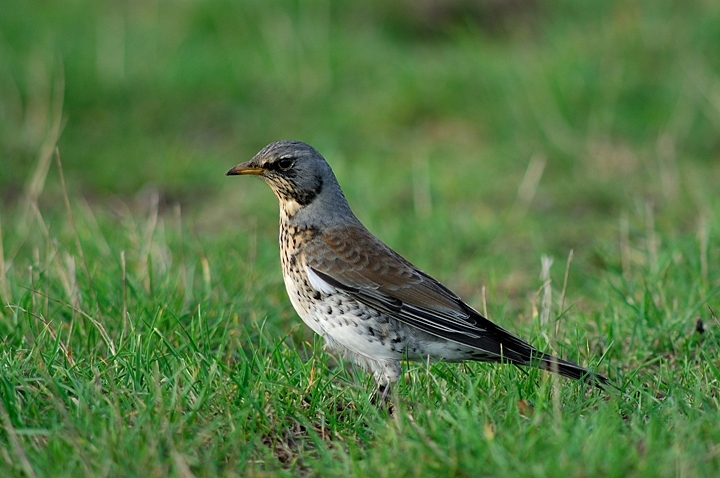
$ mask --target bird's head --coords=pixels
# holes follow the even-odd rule
[[[271,188],[280,202],[281,208],[287,215],[292,216],[299,210],[314,203],[320,196],[341,203],[336,205],[342,207],[346,202],[330,167],[320,153],[308,144],[298,141],[283,140],[270,144],[257,153],[250,161],[239,164],[228,171],[225,175],[253,175],[261,177]]]

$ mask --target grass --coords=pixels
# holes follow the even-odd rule
[[[718,161],[720,9],[711,2],[542,2],[517,2],[519,10],[468,12],[428,20],[412,3],[294,2],[156,2],[116,7],[79,1],[53,5],[8,1],[0,20],[0,468],[5,476],[716,476],[720,468],[719,396],[720,308]],[[538,371],[482,364],[406,364],[391,413],[370,403],[371,377],[323,350],[322,345],[298,319],[286,297],[279,269],[276,200],[261,182],[222,176],[224,171],[279,138],[299,138],[314,144],[328,158],[357,214],[373,232],[497,321],[540,347],[600,370],[621,387],[606,394]],[[544,256],[554,261],[541,275]]]

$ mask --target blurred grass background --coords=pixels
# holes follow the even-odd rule
[[[636,194],[651,194],[669,202],[685,188],[683,168],[716,168],[719,145],[718,124],[719,13],[713,2],[572,2],[427,0],[422,2],[312,2],[208,1],[166,2],[5,2],[2,30],[2,197],[11,200],[30,173],[38,151],[54,121],[52,106],[64,102],[60,142],[68,179],[76,191],[85,195],[132,194],[151,183],[172,200],[190,201],[226,184],[216,172],[279,137],[299,137],[355,164],[371,158],[403,170],[414,158],[428,156],[432,171],[486,168],[484,174],[471,175],[481,195],[512,194],[533,153],[547,156],[546,179],[585,192],[613,188],[603,193],[572,195],[589,196],[586,207],[614,213]],[[469,175],[455,174],[458,183]]]
[[[297,474],[320,464],[376,474],[398,436],[391,434],[377,443],[372,432],[355,422],[385,420],[355,396],[357,413],[344,413],[302,396],[304,384],[315,384],[315,361],[304,362],[312,335],[301,326],[284,294],[275,239],[277,234],[277,201],[260,181],[225,177],[223,172],[277,139],[299,139],[314,145],[329,161],[357,214],[372,232],[482,309],[485,292],[491,317],[513,330],[532,331],[555,346],[537,323],[540,289],[549,277],[562,320],[558,347],[569,358],[588,363],[607,353],[604,372],[652,385],[648,405],[619,405],[637,436],[618,441],[617,452],[648,446],[641,460],[696,456],[697,466],[717,469],[717,448],[703,449],[716,413],[718,374],[707,359],[703,375],[693,367],[695,318],[716,330],[720,223],[720,4],[710,0],[576,1],[563,0],[4,2],[0,8],[0,313],[7,418],[28,434],[30,461],[51,471],[66,447],[77,462],[72,470],[100,473],[133,455],[136,436],[108,433],[90,412],[73,422],[63,410],[78,397],[93,396],[99,415],[137,421],[149,454],[130,466],[161,477],[169,470],[182,476],[182,463],[170,464],[151,434],[162,429],[184,454],[208,453],[189,463],[215,463],[219,471],[264,468],[267,436],[292,436],[282,414],[329,418],[360,466],[270,448],[273,457]],[[659,398],[685,385],[672,403],[701,403],[707,417],[663,435],[669,417],[696,416],[682,408],[660,414]],[[268,429],[234,427],[243,422],[248,402],[267,415],[266,400],[278,417]],[[144,428],[134,409],[180,410],[192,419],[159,423],[153,414]],[[539,459],[549,454],[523,439],[509,440],[503,449]],[[595,418],[599,444],[618,426],[605,408]],[[228,408],[226,422],[191,422],[197,411]],[[518,377],[483,367],[488,391]],[[231,443],[212,438],[219,433],[250,444],[223,469],[220,460],[237,451]],[[503,399],[477,406],[490,416],[509,414]],[[208,400],[187,399],[179,370],[192,374],[193,391]],[[462,389],[452,366],[437,366],[434,374]],[[57,145],[74,222],[66,214],[64,192],[54,151]],[[564,280],[565,260],[573,250],[566,300],[557,296]],[[290,333],[296,344],[285,350],[257,324],[266,317],[269,335],[278,341]],[[556,259],[550,274],[540,277],[543,254]],[[444,444],[442,423],[421,423]],[[314,391],[342,399],[353,388]],[[412,403],[417,384],[409,378],[403,395]],[[670,368],[637,368],[660,357]],[[717,338],[698,357],[717,357]],[[88,450],[83,439],[107,444],[108,450]],[[580,468],[586,472],[640,466],[620,460],[617,468]],[[108,393],[119,398],[106,411],[100,405]],[[428,449],[406,443],[407,458]],[[128,372],[117,372],[100,358],[108,356]],[[567,464],[539,470],[568,474]],[[430,410],[447,399],[430,394]],[[645,429],[646,416],[660,418]],[[518,385],[520,396],[534,393]]]
[[[232,1],[144,2],[5,2],[0,20],[0,190],[4,209],[13,207],[27,190],[35,172],[57,137],[70,192],[94,204],[159,194],[161,204],[196,212],[210,229],[219,229],[230,210],[253,215],[270,228],[268,197],[258,187],[227,180],[221,173],[277,138],[298,138],[315,145],[330,160],[358,213],[379,234],[395,245],[419,239],[400,218],[406,209],[423,222],[433,220],[460,232],[469,227],[468,255],[503,255],[492,240],[520,249],[535,240],[534,248],[563,256],[573,247],[581,254],[617,238],[616,227],[622,213],[642,220],[648,201],[671,229],[692,230],[711,207],[720,167],[720,54],[720,9],[711,1],[606,2],[459,0],[376,2],[312,1],[290,2]],[[50,180],[41,201],[56,205],[58,181]]]

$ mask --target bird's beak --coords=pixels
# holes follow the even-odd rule
[[[226,174],[227,176],[234,175],[259,175],[263,173],[264,169],[251,164],[251,162],[246,162],[237,165],[229,170]]]

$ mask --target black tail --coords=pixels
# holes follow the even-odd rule
[[[585,382],[603,389],[611,385],[610,381],[603,375],[590,371],[578,365],[541,352],[536,352],[534,358],[535,362],[530,362],[529,365],[535,365],[543,370],[556,373],[562,376]]]
[[[528,343],[481,316],[482,321],[481,325],[485,330],[485,334],[472,345],[484,350],[492,352],[499,361],[505,361],[516,365],[527,366],[532,366],[570,378],[584,382],[604,389],[608,386],[613,386],[605,376],[588,370],[576,364],[539,351]]]

